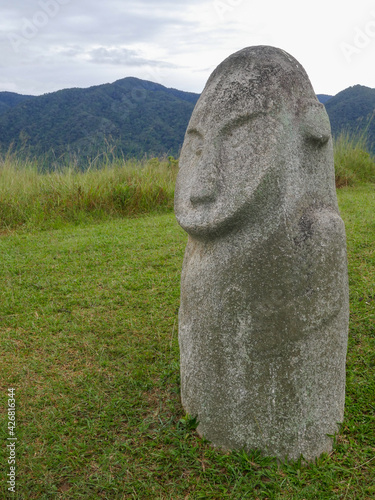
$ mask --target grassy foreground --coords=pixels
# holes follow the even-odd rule
[[[369,185],[339,190],[341,211],[347,227],[350,280],[351,320],[347,372],[347,395],[345,421],[332,454],[304,467],[301,463],[280,464],[255,452],[248,454],[241,452],[225,454],[212,448],[195,434],[194,422],[185,417],[179,398],[179,373],[177,333],[177,313],[179,302],[179,279],[186,238],[171,213],[105,222],[84,227],[69,225],[61,229],[30,233],[15,233],[0,237],[1,308],[0,313],[0,380],[1,414],[0,497],[23,499],[229,499],[370,499],[375,497],[375,288],[375,188]],[[7,495],[8,452],[5,445],[7,436],[7,389],[15,387],[17,436],[17,494]]]

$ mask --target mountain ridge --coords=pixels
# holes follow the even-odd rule
[[[199,94],[166,87],[158,83],[133,77],[128,77],[111,82],[84,88],[69,88],[37,96],[22,95],[11,92],[0,92],[0,147],[3,153],[12,146],[15,151],[21,150],[24,154],[31,156],[48,155],[52,158],[57,158],[69,153],[81,157],[93,157],[109,148],[126,157],[134,157],[169,154],[178,156],[183,140],[186,128]],[[324,103],[331,121],[333,135],[337,136],[341,130],[355,131],[365,127],[375,109],[375,90],[358,84],[340,92],[335,96],[324,94],[317,95],[319,101]],[[375,119],[368,127],[370,149],[375,153]]]
[[[19,94],[18,93],[3,91],[4,92],[0,92],[0,115],[4,113],[14,107],[20,103],[32,98],[36,97],[35,96]]]
[[[325,105],[331,123],[332,133],[335,137],[342,131],[346,131],[353,134],[360,134],[365,133],[367,137],[367,145],[369,150],[375,154],[375,122],[374,118],[375,112],[375,89],[360,85],[354,85],[340,92],[330,99]]]
[[[15,150],[21,149],[31,155],[39,155],[53,152],[54,156],[59,156],[67,152],[72,152],[82,156],[91,156],[103,151],[108,141],[124,156],[137,156],[168,153],[176,156],[182,143],[187,124],[199,95],[168,88],[156,83],[132,77],[128,77],[115,82],[90,87],[86,89],[78,88],[65,89],[24,100],[11,109],[0,115],[0,146],[3,151],[8,149],[12,143]]]

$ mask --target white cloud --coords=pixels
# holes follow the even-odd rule
[[[153,66],[169,68],[177,67],[173,64],[161,61],[149,60],[141,57],[136,50],[130,50],[126,48],[112,48],[98,47],[89,51],[88,56],[88,60],[93,63],[100,64],[122,65],[131,66]]]
[[[0,79],[0,90],[13,90],[22,93],[41,93],[71,86],[91,86],[129,76],[155,80],[165,85],[187,90],[200,92],[213,68],[230,54],[246,46],[263,44],[281,47],[297,58],[306,69],[317,92],[334,93],[357,83],[375,87],[375,75],[371,72],[375,50],[375,35],[348,63],[340,47],[343,42],[352,43],[356,27],[363,29],[372,20],[373,2],[366,0],[357,0],[356,5],[334,1],[316,0],[311,7],[293,0],[263,2],[259,0],[163,0],[158,2],[147,0],[109,0],[105,2],[96,0],[18,0],[2,8],[0,48],[2,55]]]

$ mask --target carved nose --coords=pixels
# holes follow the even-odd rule
[[[216,179],[213,173],[202,173],[197,176],[191,191],[190,198],[191,203],[194,205],[202,203],[206,203],[214,201],[216,199],[217,183]]]

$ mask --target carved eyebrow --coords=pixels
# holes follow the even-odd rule
[[[187,130],[187,134],[192,135],[194,135],[200,138],[201,139],[203,139],[203,134],[200,132],[195,128],[190,128]]]
[[[250,114],[241,115],[238,117],[231,120],[225,124],[224,125],[220,130],[220,135],[229,135],[235,129],[247,123],[260,116],[263,116],[267,113],[263,112],[259,111],[260,112],[248,113]]]

